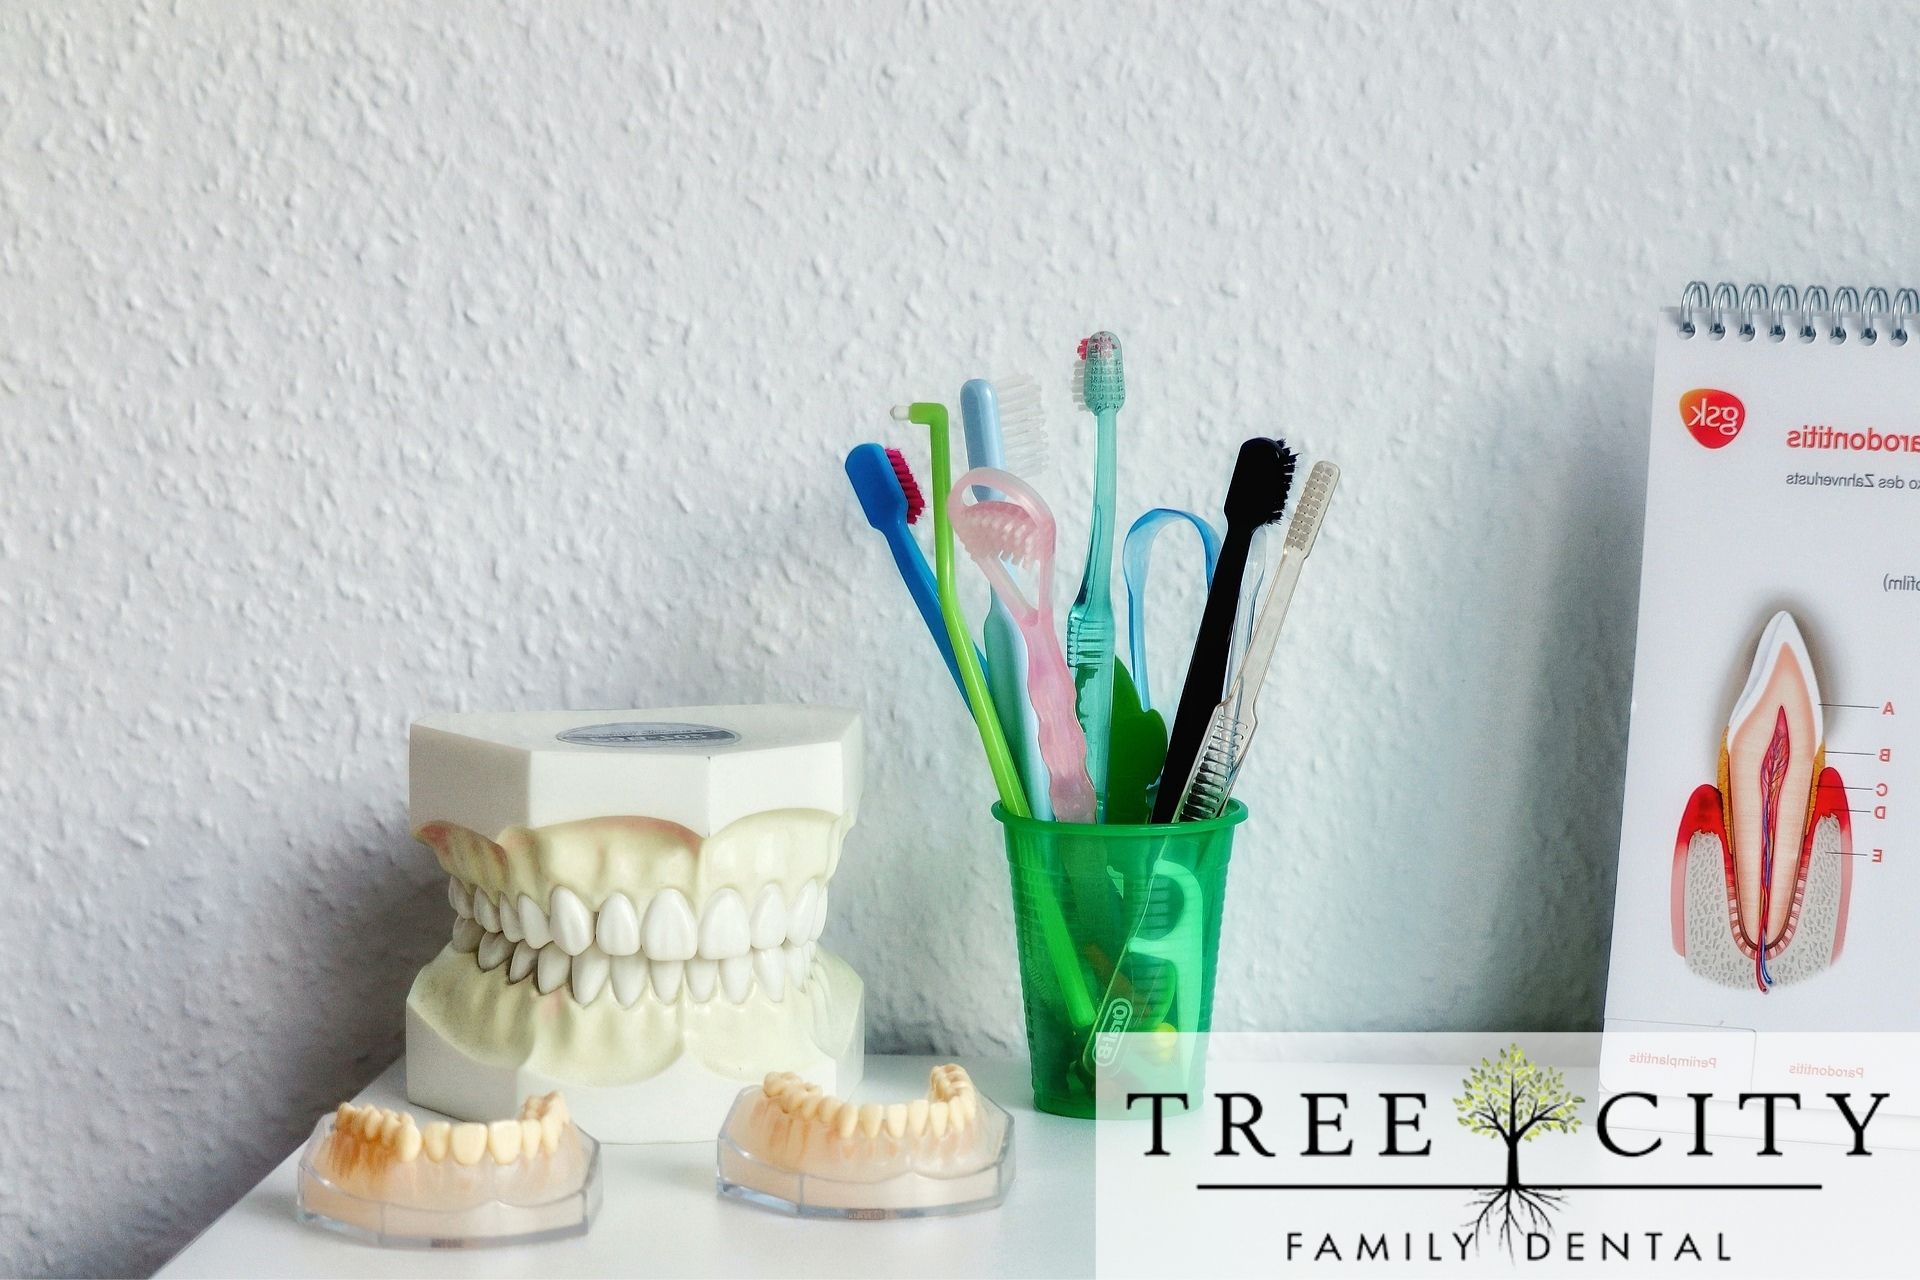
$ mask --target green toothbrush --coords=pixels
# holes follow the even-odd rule
[[[948,511],[948,494],[951,486],[949,414],[945,405],[929,401],[893,407],[892,417],[930,428],[932,461],[931,465],[936,591],[947,633],[952,645],[969,706],[1003,807],[1017,817],[1029,817],[1031,812],[958,600],[954,572],[954,537]]]
[[[1117,412],[1125,402],[1120,345],[1114,334],[1102,330],[1080,342],[1075,370],[1075,397],[1096,419],[1096,471],[1087,562],[1078,594],[1067,618],[1065,651],[1076,687],[1076,710],[1087,740],[1087,767],[1103,817],[1108,792],[1109,742],[1113,706],[1115,629],[1111,585],[1116,498]]]

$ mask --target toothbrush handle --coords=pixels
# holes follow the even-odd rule
[[[1305,554],[1285,549],[1270,586],[1266,589],[1242,664],[1225,696],[1210,718],[1205,741],[1186,782],[1178,805],[1177,821],[1205,820],[1222,814],[1243,765],[1256,725],[1257,703],[1293,593],[1304,564]]]
[[[1222,695],[1230,654],[1233,625],[1253,534],[1251,527],[1230,525],[1210,588],[1170,737],[1169,749],[1153,816],[1156,824],[1174,821],[1183,783],[1191,772],[1203,744],[1212,712]]]
[[[981,627],[989,692],[1034,818],[1051,820],[1045,766],[1039,754],[1035,716],[1027,699],[1025,677],[1027,662],[1026,646],[1006,605],[995,591]],[[987,380],[974,378],[962,385],[960,402],[969,468],[1005,468],[1004,443],[996,389]],[[989,502],[1003,496],[996,490],[978,485],[973,490],[975,499]]]
[[[1228,701],[1233,717],[1246,723],[1250,735],[1254,706],[1264,683],[1289,606],[1305,562],[1305,554],[1288,549],[1282,551],[1278,567],[1260,605],[1240,668],[1229,689]]]
[[[1046,765],[1040,751],[1036,715],[1027,698],[1025,674],[1030,664],[1026,645],[1006,605],[996,592],[982,625],[989,692],[1025,789],[1033,818],[1052,820]]]
[[[1096,819],[1097,800],[1086,763],[1088,743],[1075,714],[1074,692],[1063,654],[1046,617],[1036,614],[1022,633],[1028,645],[1028,688],[1038,726],[1039,749],[1050,776],[1049,790],[1056,822],[1089,823]]]
[[[966,699],[966,691],[937,597],[933,575],[918,545],[903,526],[897,526],[886,534],[886,540],[900,574],[962,697]]]
[[[1138,582],[1134,578],[1132,561],[1128,560],[1126,570],[1129,662],[1136,691],[1142,711],[1151,709],[1148,670],[1144,660],[1147,644],[1145,612],[1145,569],[1141,570]]]
[[[1097,798],[1105,795],[1107,784],[1112,706],[1115,627],[1111,591],[1112,560],[1114,535],[1116,425],[1114,412],[1108,410],[1097,417],[1096,473],[1087,562],[1077,597],[1068,617],[1066,657],[1072,669],[1076,695],[1076,710],[1086,743],[1086,766]]]
[[[963,690],[1002,805],[1018,818],[1032,814],[989,692],[978,654],[970,639],[958,597],[954,571],[955,541],[948,511],[948,495],[952,483],[947,409],[937,402],[915,402],[907,407],[908,419],[928,426],[931,444],[933,489],[932,504],[935,550],[935,581],[940,613],[959,664]]]
[[[1243,684],[1237,679],[1234,688],[1214,712],[1205,743],[1181,791],[1175,820],[1182,822],[1210,820],[1224,812],[1256,726],[1251,704],[1245,701]],[[1237,713],[1242,704],[1248,707],[1244,718]]]

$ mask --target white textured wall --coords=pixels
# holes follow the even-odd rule
[[[1697,274],[1866,284],[1911,267],[1915,8],[1555,5],[1050,6],[1041,17],[952,2],[789,15],[740,7],[99,5],[40,0],[0,10],[0,422],[6,458],[0,526],[0,814],[9,825],[0,1122],[0,1271],[134,1271],[158,1263],[399,1049],[403,991],[448,927],[440,877],[404,831],[406,721],[428,709],[822,698],[861,705],[870,719],[868,803],[836,886],[829,938],[869,978],[872,1047],[1020,1051],[1006,894],[970,729],[839,474],[849,443],[889,433],[888,402],[954,393],[966,375],[1031,368],[1061,389],[1075,336],[1111,326],[1128,344],[1125,502],[1212,505],[1240,436],[1274,429],[1347,468],[1332,520],[1300,593],[1245,797],[1256,810],[1235,863],[1217,1026],[1591,1026],[1599,1013],[1630,656],[1652,308]]]

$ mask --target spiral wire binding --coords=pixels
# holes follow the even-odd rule
[[[1904,346],[1920,313],[1920,292],[1912,288],[1870,288],[1808,286],[1802,290],[1784,284],[1770,290],[1761,284],[1708,283],[1696,280],[1685,285],[1679,307],[1671,311],[1681,338],[1787,341],[1810,343],[1822,339],[1833,345],[1855,342],[1870,346],[1884,340],[1891,346]]]

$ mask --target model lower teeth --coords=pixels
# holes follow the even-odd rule
[[[718,1170],[723,1190],[770,1206],[802,1212],[839,1211],[856,1216],[984,1207],[997,1201],[1012,1176],[1008,1116],[977,1092],[965,1069],[949,1064],[932,1069],[927,1096],[907,1102],[857,1104],[834,1097],[792,1073],[771,1073],[760,1086],[743,1092],[730,1112],[720,1138]]]
[[[776,810],[746,815],[704,839],[669,821],[627,817],[586,819],[539,828],[512,827],[493,840],[451,823],[429,823],[418,832],[449,876],[447,895],[454,917],[450,944],[421,972],[409,997],[409,1092],[416,1103],[472,1119],[503,1106],[506,1098],[563,1086],[587,1126],[607,1140],[691,1138],[714,1123],[688,1110],[695,1095],[720,1108],[738,1091],[742,1065],[798,1069],[828,1084],[856,1079],[860,1037],[860,983],[845,964],[819,947],[845,820],[816,810]],[[674,1081],[656,1101],[615,1091],[663,1079]]]
[[[299,1204],[304,1216],[385,1243],[478,1242],[584,1230],[593,1210],[596,1144],[577,1129],[560,1094],[527,1098],[515,1117],[484,1123],[417,1123],[409,1113],[346,1103],[320,1122],[300,1161],[297,1176]]]
[[[472,1166],[486,1159],[498,1166],[556,1156],[564,1145],[577,1148],[578,1141],[563,1098],[557,1093],[526,1100],[517,1118],[481,1123],[432,1122],[421,1128],[410,1113],[344,1103],[337,1109],[332,1130],[316,1154],[315,1169],[344,1187],[374,1192],[374,1184],[398,1167],[424,1157],[428,1162]]]

